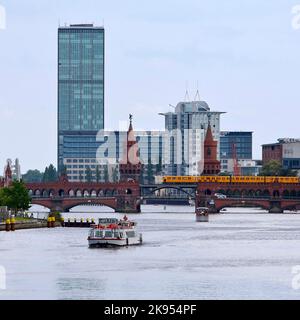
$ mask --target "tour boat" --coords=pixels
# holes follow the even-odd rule
[[[113,218],[109,218],[99,219],[99,223],[96,225],[92,225],[92,228],[90,230],[88,239],[89,247],[99,247],[122,246],[138,245],[142,244],[142,234],[138,234],[135,229],[136,223],[128,220],[126,216],[121,220]]]
[[[209,220],[209,209],[206,207],[199,207],[197,208],[196,209],[196,222],[208,222]]]

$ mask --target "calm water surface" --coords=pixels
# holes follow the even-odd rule
[[[87,229],[71,229],[67,228],[24,230],[13,233],[0,232],[0,265],[6,268],[7,290],[0,290],[0,299],[227,299],[300,299],[300,291],[292,290],[292,267],[300,264],[300,215],[290,214],[280,215],[268,214],[261,211],[238,209],[231,210],[223,214],[211,216],[208,224],[196,223],[192,207],[170,207],[164,212],[163,207],[145,206],[141,215],[128,215],[138,223],[139,230],[143,233],[144,246],[113,249],[89,249],[87,245]],[[97,213],[80,208],[86,213],[67,213],[65,217],[78,218],[123,217],[115,213]]]

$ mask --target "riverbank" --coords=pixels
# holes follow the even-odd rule
[[[17,221],[15,225],[15,230],[32,229],[43,228],[47,228],[47,221],[43,220],[29,220],[27,221]],[[0,223],[0,232],[2,231],[6,231],[6,227],[5,223]],[[61,225],[60,223],[56,222],[55,225],[55,227],[60,227]]]

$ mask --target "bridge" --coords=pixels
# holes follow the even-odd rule
[[[26,185],[32,198],[32,204],[36,204],[44,206],[48,208],[52,211],[60,211],[67,212],[72,208],[79,205],[100,205],[107,206],[121,213],[137,213],[141,211],[141,203],[151,203],[151,202],[163,204],[188,204],[191,200],[195,200],[195,207],[208,206],[213,214],[219,212],[226,207],[260,207],[271,212],[281,213],[285,210],[295,210],[300,209],[300,184],[264,183],[210,183],[188,184],[166,184],[140,185],[135,182],[103,183],[87,183],[61,181],[50,183],[28,183]],[[227,198],[220,198],[214,195],[217,193],[222,194]]]
[[[211,213],[217,213],[226,207],[260,207],[272,213],[282,213],[286,210],[296,210],[300,209],[300,184],[290,184],[272,183],[268,184],[258,183],[202,183],[198,185],[196,193],[196,199],[195,203],[196,207],[203,207],[201,206],[209,207]],[[214,194],[222,194],[226,196],[221,198]]]
[[[47,183],[27,183],[26,186],[32,199],[31,204],[40,205],[48,208],[52,212],[58,211],[61,212],[67,212],[74,207],[80,205],[94,205],[107,206],[120,213],[140,213],[140,187],[138,183],[134,182],[104,183],[98,183],[94,182],[90,183],[73,182],[69,182],[66,180],[61,180],[57,182]]]

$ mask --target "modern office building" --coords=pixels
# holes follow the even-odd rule
[[[225,112],[212,111],[206,101],[191,101],[189,102],[181,102],[177,104],[175,111],[162,114],[165,118],[165,131],[164,166],[164,173],[167,175],[198,175],[202,174],[204,167],[204,141],[209,123],[211,124],[211,129],[213,138],[217,143],[217,151],[218,159],[219,161],[220,143],[220,116]]]
[[[234,174],[234,158],[237,161],[240,168],[240,174],[251,175],[255,175],[258,169],[257,169],[252,161],[253,139],[253,132],[247,132],[239,131],[235,132],[225,131],[220,132],[220,150],[221,168],[221,172],[226,172],[230,174]],[[247,169],[243,169],[246,162],[248,167],[251,161],[252,171]]]
[[[240,131],[236,132],[222,131],[220,135],[220,155],[221,159],[233,159],[234,146],[235,146],[236,154],[237,159],[252,159],[253,136],[253,132],[242,132]]]
[[[60,172],[70,165],[81,167],[87,164],[94,166],[96,163],[96,156],[97,150],[100,144],[96,141],[96,137],[99,130],[104,129],[104,66],[105,32],[103,27],[96,27],[91,24],[82,24],[78,25],[72,25],[58,28],[58,171]],[[68,176],[72,177],[73,173],[68,170]]]

